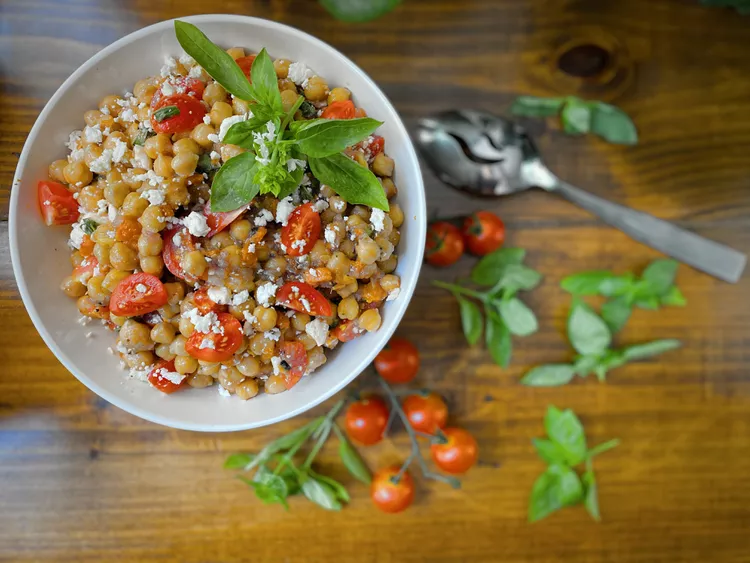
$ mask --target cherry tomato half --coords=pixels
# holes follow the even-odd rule
[[[398,475],[400,471],[400,467],[396,466],[392,466],[377,471],[373,477],[371,488],[371,497],[375,505],[382,511],[388,513],[397,513],[403,511],[411,505],[414,499],[415,490],[413,480],[408,472],[404,472],[396,482],[395,479]]]
[[[241,324],[235,317],[228,313],[217,313],[218,323],[222,329],[221,333],[212,332],[206,333],[194,331],[188,339],[185,345],[186,350],[189,355],[199,360],[210,362],[221,362],[229,360],[240,347],[243,340],[243,333]]]
[[[460,258],[464,251],[464,243],[462,235],[458,228],[451,224],[446,222],[436,222],[428,227],[425,251],[425,257],[428,263],[437,266],[448,266],[453,264]]]
[[[278,291],[276,295],[276,304],[297,311],[310,314],[316,316],[321,316],[328,317],[332,315],[332,308],[330,302],[317,290],[309,284],[302,282],[290,282],[283,285]]]
[[[63,184],[51,181],[40,181],[38,184],[38,201],[41,213],[45,223],[47,226],[71,224],[76,222],[79,217],[78,203],[73,196],[73,192],[69,191]]]
[[[309,253],[319,238],[321,231],[321,220],[319,215],[313,208],[312,203],[306,203],[295,208],[289,216],[287,220],[287,224],[282,227],[281,238],[282,242],[286,248],[287,255],[292,256],[301,256]]]
[[[286,389],[290,389],[299,382],[306,370],[309,362],[307,353],[302,342],[296,341],[283,341],[280,346],[280,358],[290,367],[284,374],[284,381]]]
[[[459,428],[446,428],[442,430],[445,440],[435,439],[431,446],[431,456],[434,462],[439,468],[447,473],[456,474],[464,473],[476,463],[478,458],[478,446],[476,441],[472,435],[466,430]]]
[[[116,315],[126,317],[139,316],[157,309],[166,304],[168,300],[168,295],[163,283],[155,275],[139,272],[123,279],[115,288],[111,295],[109,307],[111,312]]]
[[[181,264],[182,258],[188,253],[196,249],[195,239],[185,227],[175,226],[165,230],[163,236],[163,246],[162,257],[166,267],[173,275],[194,285],[200,279],[184,271]]]
[[[200,313],[204,315],[210,312],[216,312],[214,313],[224,312],[227,310],[227,306],[218,304],[209,297],[208,292],[208,288],[204,286],[195,291],[192,296],[193,303]]]
[[[324,109],[321,115],[321,118],[328,119],[353,119],[356,114],[356,109],[353,102],[350,100],[346,100],[342,101],[337,101],[330,104]]]
[[[194,97],[187,94],[176,94],[169,96],[165,96],[160,99],[158,105],[154,107],[151,119],[151,123],[154,131],[158,133],[163,133],[172,134],[190,131],[196,126],[203,121],[203,117],[207,113],[204,104],[199,100]],[[177,113],[172,116],[159,119],[158,112],[169,107],[174,107]]]
[[[211,229],[205,237],[211,237],[227,228],[233,221],[240,217],[249,206],[249,204],[242,207],[236,210],[228,212],[211,212],[210,208],[210,204],[207,204],[203,212],[206,217],[207,226]]]
[[[147,376],[149,381],[153,387],[166,394],[170,394],[178,390],[185,385],[186,381],[185,377],[176,372],[174,361],[160,360]],[[181,383],[176,383],[167,377],[182,377]]]
[[[472,214],[465,219],[462,230],[466,246],[471,253],[479,256],[483,256],[500,248],[504,242],[505,234],[505,229],[503,221],[496,215],[487,211],[479,211]]]
[[[384,379],[390,383],[407,383],[414,379],[419,368],[420,362],[418,349],[409,341],[403,338],[393,337],[386,346],[375,358],[374,365],[379,375]]]
[[[402,403],[402,407],[407,418],[413,429],[417,431],[432,434],[446,426],[448,415],[448,410],[445,401],[436,393],[431,392],[424,394],[415,394],[407,396]]]
[[[97,259],[93,256],[88,256],[81,262],[79,266],[75,267],[71,275],[72,279],[81,283],[86,284],[93,275],[99,265]]]
[[[241,57],[235,60],[236,63],[240,68],[248,79],[251,81],[251,73],[252,65],[257,55],[248,55],[250,56]]]
[[[344,321],[337,325],[330,333],[331,336],[341,342],[346,342],[350,341],[364,333],[365,331],[359,328],[355,320],[350,321]]]
[[[345,426],[348,436],[354,441],[362,445],[372,445],[381,441],[388,422],[389,412],[385,402],[382,398],[375,396],[364,398],[350,404],[345,414]]]
[[[205,88],[205,84],[201,81],[195,78],[189,77],[181,77],[174,79],[169,79],[169,85],[179,94],[186,94],[192,96],[198,100],[202,99]],[[157,107],[160,101],[164,96],[163,90],[164,85],[155,92],[150,105],[152,109]]]

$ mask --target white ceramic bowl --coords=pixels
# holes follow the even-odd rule
[[[71,269],[67,244],[69,228],[44,226],[37,205],[36,182],[46,178],[49,162],[65,156],[65,143],[71,131],[83,128],[83,112],[93,108],[104,95],[131,90],[138,79],[158,73],[166,57],[183,54],[174,34],[172,21],[161,22],[128,35],[94,55],[65,81],[40,114],[25,144],[15,176],[10,203],[10,243],[14,274],[28,313],[41,336],[63,365],[91,390],[118,407],[147,420],[177,428],[201,431],[234,431],[267,425],[292,417],[320,403],[347,385],[370,363],[392,335],[404,313],[415,288],[422,259],[426,225],[426,212],[424,188],[416,154],[398,114],[375,83],[349,59],[318,39],[293,28],[263,19],[230,15],[207,15],[181,18],[200,27],[211,39],[225,47],[240,45],[256,52],[265,46],[272,56],[305,62],[331,84],[350,88],[357,103],[373,117],[385,122],[378,132],[385,137],[388,154],[396,160],[396,183],[400,189],[397,200],[405,212],[397,271],[402,283],[399,299],[384,304],[382,327],[341,346],[329,355],[328,363],[289,391],[278,395],[261,394],[250,401],[221,397],[215,388],[193,389],[167,396],[139,381],[128,379],[118,360],[106,350],[115,343],[115,336],[98,322],[81,327],[75,301],[64,296],[58,285]]]

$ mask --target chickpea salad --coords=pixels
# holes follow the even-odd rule
[[[46,225],[69,225],[72,273],[61,282],[63,293],[77,301],[81,325],[98,319],[117,334],[110,352],[120,357],[130,376],[149,383],[167,395],[188,387],[217,387],[220,393],[250,400],[262,390],[275,394],[289,389],[326,362],[326,351],[381,326],[380,306],[399,297],[400,279],[395,273],[403,212],[395,201],[394,162],[385,152],[385,140],[374,133],[382,123],[368,117],[346,88],[333,87],[302,62],[271,58],[265,49],[254,55],[239,47],[222,50],[192,24],[176,21],[174,30],[185,53],[177,59],[168,57],[159,75],[140,79],[129,93],[108,95],[83,116],[86,127],[69,135],[67,158],[50,163],[48,180],[38,182],[39,207]]]

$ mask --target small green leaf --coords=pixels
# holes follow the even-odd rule
[[[600,362],[600,357],[598,356],[578,356],[574,363],[574,369],[576,374],[581,377],[585,377],[592,373],[596,367]]]
[[[376,19],[384,15],[392,10],[401,3],[401,0],[320,0],[321,5],[335,18],[348,23],[360,23]]]
[[[617,276],[609,271],[589,271],[576,274],[564,278],[561,282],[561,288],[574,295],[584,296],[593,295],[598,295],[603,282]]]
[[[222,142],[228,144],[236,145],[249,150],[254,150],[254,142],[253,133],[260,131],[266,133],[266,123],[274,117],[272,113],[268,109],[257,104],[253,106],[253,116],[246,120],[233,124],[226,133]]]
[[[600,289],[601,294],[607,297],[623,296],[632,293],[634,289],[634,281],[635,277],[631,272],[626,274],[612,277],[601,282]]]
[[[301,488],[302,494],[312,502],[327,510],[332,510],[336,511],[340,510],[342,506],[337,497],[335,492],[328,484],[313,477],[309,477],[301,483]]]
[[[563,450],[551,440],[539,438],[533,438],[532,443],[541,459],[549,464],[556,463],[566,463],[565,454]]]
[[[535,482],[531,494],[528,517],[531,522],[537,521],[562,508],[581,502],[584,494],[583,487],[577,474],[571,468],[561,464],[551,464],[547,469]]]
[[[545,98],[530,96],[520,96],[515,99],[510,108],[510,113],[517,116],[537,118],[538,117],[550,117],[558,115],[564,103],[564,99],[560,98]]]
[[[525,257],[525,250],[518,248],[504,248],[486,255],[480,259],[473,269],[471,275],[471,280],[479,285],[492,286],[496,284],[500,279],[506,266],[513,264],[521,264]]]
[[[623,349],[622,352],[624,359],[628,361],[647,358],[681,347],[681,341],[674,339],[662,339],[646,343],[629,346]]]
[[[638,135],[636,127],[629,116],[619,108],[602,102],[597,102],[593,104],[590,129],[592,133],[596,134],[611,143],[630,145],[634,145],[638,143]]]
[[[149,129],[143,128],[139,128],[138,132],[132,142],[133,146],[143,146],[146,140],[152,136],[156,136],[156,133]]]
[[[317,119],[309,121],[298,122],[302,124],[294,131],[294,138],[301,152],[311,157],[324,157],[339,153],[349,147],[365,139],[383,123],[372,118],[360,118],[358,119]]]
[[[591,104],[575,97],[568,97],[562,110],[561,117],[564,132],[571,135],[578,135],[588,133],[591,127],[592,115],[592,109]]]
[[[299,110],[304,118],[309,119],[317,117],[317,110],[313,104],[309,101],[305,100],[300,106]]]
[[[371,171],[341,154],[335,154],[326,157],[309,159],[309,164],[314,175],[320,182],[329,186],[348,203],[355,204],[361,204],[386,211],[390,210],[383,187]]]
[[[545,429],[549,438],[559,446],[564,453],[567,461],[571,466],[576,465],[584,461],[587,451],[586,439],[583,427],[578,418],[572,410],[568,409],[562,411],[553,406],[549,406],[544,421]]]
[[[590,464],[590,460],[594,457],[612,449],[616,447],[620,444],[620,439],[613,439],[598,445],[588,451],[587,456],[587,465]]]
[[[550,386],[559,386],[569,383],[576,374],[574,367],[568,364],[549,364],[536,367],[531,370],[521,379],[521,383],[528,386],[535,386],[539,387]]]
[[[351,499],[347,490],[344,485],[332,478],[318,473],[308,469],[308,474],[317,481],[328,486],[338,500],[345,503],[349,503]]]
[[[642,280],[646,282],[649,294],[659,296],[666,295],[670,288],[673,286],[679,264],[676,260],[668,259],[660,259],[652,262],[646,267],[641,276]]]
[[[245,469],[253,460],[255,456],[251,454],[238,454],[229,455],[224,464],[224,469]]]
[[[526,266],[518,264],[509,264],[503,268],[502,275],[496,284],[496,286],[503,289],[509,294],[513,294],[520,290],[529,290],[533,289],[540,283],[542,276],[535,270]]]
[[[586,509],[595,521],[600,522],[601,518],[599,506],[597,486],[593,470],[587,470],[583,475],[582,481],[585,491],[585,495],[584,504]]]
[[[652,295],[653,296],[644,297],[636,299],[635,304],[638,308],[649,310],[658,310],[660,307],[660,300],[658,296]]]
[[[509,330],[500,320],[487,316],[486,323],[485,335],[487,347],[494,361],[502,367],[507,368],[510,362],[512,351],[512,344]]]
[[[239,474],[238,478],[254,489],[256,496],[263,502],[267,504],[280,503],[288,509],[286,500],[288,496],[288,490],[286,482],[282,477],[275,475],[269,471],[259,472],[260,474],[251,480]]]
[[[528,336],[534,333],[538,330],[538,322],[533,312],[520,300],[514,297],[500,302],[499,311],[506,326],[512,334],[520,336]]]
[[[353,476],[360,481],[366,484],[370,484],[372,480],[371,474],[368,468],[355,448],[344,438],[339,442],[339,455],[344,465]]]
[[[81,230],[87,235],[91,236],[99,225],[96,221],[86,218],[81,223]]]
[[[601,316],[609,328],[612,334],[615,334],[623,328],[631,316],[632,307],[625,296],[620,296],[606,302],[602,305],[601,312]]]
[[[233,157],[224,164],[215,175],[211,190],[210,206],[213,212],[226,212],[238,209],[251,201],[258,193],[261,187],[254,181],[256,166],[255,156],[249,152],[245,152]]]
[[[274,454],[297,446],[308,439],[312,433],[323,423],[323,417],[319,417],[303,426],[273,441],[265,446],[250,463],[246,469],[249,470],[268,461]]]
[[[460,313],[463,331],[467,341],[472,346],[477,343],[482,334],[483,320],[481,312],[479,308],[474,302],[457,294],[455,295],[460,307]]]
[[[582,355],[594,355],[603,353],[609,346],[611,342],[611,333],[604,321],[585,303],[579,301],[574,303],[568,321],[568,337],[573,347]]]
[[[273,109],[278,112],[283,111],[277,76],[272,61],[264,47],[253,61],[251,69],[251,87],[254,100]]]
[[[154,112],[153,116],[156,121],[161,122],[169,118],[174,117],[180,115],[180,111],[178,107],[174,105],[170,105],[162,107]]]
[[[672,286],[665,295],[661,297],[660,302],[662,305],[671,306],[676,306],[680,307],[684,306],[688,303],[685,298],[680,289],[676,286]]]

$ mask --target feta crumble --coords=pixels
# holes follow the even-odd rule
[[[381,232],[384,228],[384,224],[385,214],[383,210],[375,208],[373,208],[371,213],[370,220],[372,226],[375,232]]]
[[[198,212],[193,211],[184,219],[184,223],[188,230],[193,236],[200,237],[204,237],[210,232],[210,228],[207,224],[206,217]]]
[[[231,126],[237,123],[245,121],[250,117],[252,117],[252,113],[248,112],[247,114],[241,115],[231,116],[225,119],[221,122],[218,134],[219,141],[223,141],[223,140]]]
[[[289,65],[288,74],[288,78],[294,82],[297,85],[304,87],[309,79],[316,74],[302,62],[294,62]]]
[[[103,138],[101,129],[99,124],[92,126],[86,126],[83,131],[83,136],[86,142],[91,143],[101,143]]]
[[[146,285],[141,283],[140,283],[136,285],[136,291],[140,293],[146,293],[148,289]]]
[[[230,291],[225,287],[212,287],[214,286],[208,288],[208,297],[213,301],[218,304],[222,305],[226,305],[230,303],[231,299]]]
[[[273,220],[274,217],[270,210],[264,209],[260,211],[259,216],[255,217],[254,222],[255,226],[267,226],[268,222]]]
[[[276,284],[268,283],[257,287],[256,292],[256,299],[258,303],[265,307],[270,307],[271,305],[270,299],[275,297],[278,287]]]
[[[172,56],[166,56],[165,59],[165,63],[162,67],[159,74],[163,77],[167,77],[174,73],[177,67],[177,61]]]
[[[278,328],[274,328],[264,333],[264,337],[265,337],[273,341],[279,341],[279,340],[281,336],[280,330]]]
[[[290,215],[294,210],[295,206],[292,200],[291,196],[289,196],[278,202],[276,216],[276,222],[286,225],[288,219]]]
[[[231,305],[235,307],[241,305],[246,302],[249,298],[249,290],[243,290],[233,295],[231,301]]]
[[[322,346],[326,342],[329,330],[328,324],[324,321],[320,319],[315,319],[307,324],[305,327],[305,332],[315,341],[318,346]]]
[[[400,287],[397,287],[389,292],[388,296],[386,300],[387,301],[393,301],[397,299],[400,293]]]

